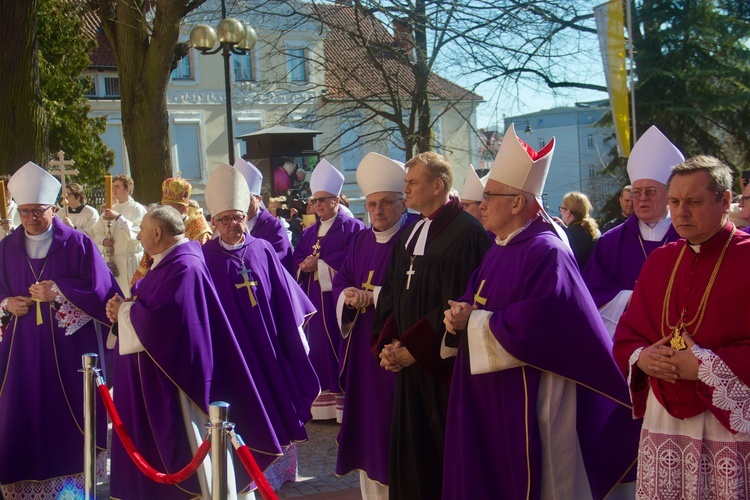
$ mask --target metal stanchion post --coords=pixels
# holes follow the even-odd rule
[[[209,415],[211,435],[212,486],[212,500],[223,500],[228,498],[227,471],[227,424],[229,408],[230,404],[220,401],[209,404]]]
[[[100,371],[97,367],[98,355],[94,353],[87,353],[82,356],[82,360],[83,368],[79,371],[84,374],[84,462],[84,490],[85,500],[94,500],[96,497],[96,417],[94,381]]]

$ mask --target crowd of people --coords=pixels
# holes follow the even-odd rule
[[[7,215],[0,234],[0,479],[5,498],[52,498],[83,485],[81,354],[98,352],[121,418],[140,454],[157,469],[172,474],[187,464],[202,442],[210,402],[230,401],[230,416],[274,489],[297,476],[296,444],[307,439],[305,424],[314,418],[339,421],[337,475],[359,470],[363,499],[626,498],[742,498],[750,496],[748,476],[750,449],[750,371],[745,357],[750,331],[741,305],[750,249],[750,235],[731,220],[750,222],[750,185],[733,199],[731,169],[713,156],[687,158],[654,126],[636,142],[628,162],[629,185],[620,192],[621,215],[598,228],[587,195],[571,191],[562,198],[559,218],[546,212],[541,198],[555,150],[554,138],[538,152],[523,142],[510,125],[489,173],[481,179],[470,167],[460,193],[453,187],[453,166],[436,152],[418,153],[405,164],[372,151],[362,159],[355,174],[371,227],[352,215],[341,192],[345,176],[325,159],[310,174],[304,207],[290,211],[283,197],[262,199],[262,172],[246,160],[218,166],[204,188],[210,222],[191,198],[191,183],[178,177],[163,181],[161,203],[145,207],[132,199],[133,180],[126,176],[113,177],[113,205],[100,212],[89,205],[79,183],[66,184],[64,211],[56,207],[62,184],[45,170],[29,162],[7,179]],[[98,474],[104,474],[109,454],[112,498],[209,498],[212,478],[206,466],[177,485],[155,483],[139,472],[117,436],[107,450],[106,412],[97,411]],[[246,498],[254,488],[243,468],[229,466],[231,498]],[[289,192],[295,171],[290,160],[273,172],[274,189]]]

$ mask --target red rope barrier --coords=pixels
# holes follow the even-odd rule
[[[261,495],[264,500],[277,500],[277,496],[270,485],[255,461],[249,449],[246,445],[242,445],[236,448],[236,451],[242,463],[258,488]]]
[[[204,440],[191,461],[186,467],[176,473],[170,474],[161,473],[150,466],[136,449],[134,443],[125,429],[106,385],[102,384],[97,387],[107,411],[112,421],[113,426],[128,454],[140,471],[150,479],[158,483],[171,484],[177,484],[187,479],[198,469],[210,450],[211,444],[208,439]]]

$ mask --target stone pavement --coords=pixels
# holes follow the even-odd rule
[[[340,477],[335,474],[337,447],[336,442],[339,426],[333,419],[326,421],[314,421],[307,424],[308,442],[297,444],[298,458],[298,478],[296,482],[284,484],[277,493],[279,499],[293,498],[311,500],[361,500],[359,489],[359,473],[355,471]],[[109,483],[99,483],[97,487],[97,499],[109,499]],[[256,495],[257,500],[261,500],[260,495]]]

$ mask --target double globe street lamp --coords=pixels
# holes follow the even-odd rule
[[[190,34],[191,45],[203,55],[215,54],[221,52],[224,58],[224,75],[226,99],[226,124],[228,139],[229,164],[234,164],[235,159],[234,154],[230,68],[230,54],[244,55],[249,53],[256,44],[257,38],[255,30],[241,21],[233,18],[227,18],[224,3],[222,0],[222,19],[217,30],[206,24],[199,24],[192,28]],[[214,47],[218,40],[218,47]]]

